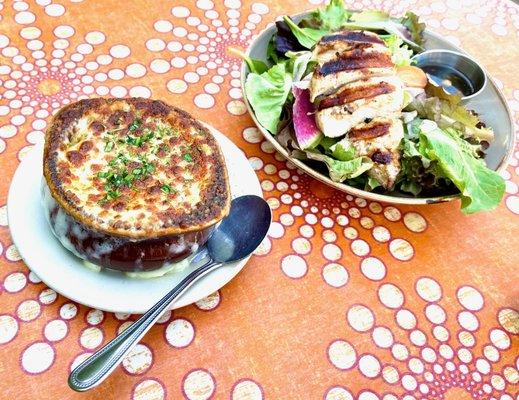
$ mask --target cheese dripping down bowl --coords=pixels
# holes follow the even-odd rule
[[[42,193],[44,211],[53,233],[65,248],[77,256],[101,267],[127,272],[153,271],[183,260],[205,244],[216,224],[228,214],[230,206],[230,191],[224,159],[217,143],[208,130],[185,112],[161,101],[140,98],[110,99],[92,98],[68,105],[55,115],[46,133],[43,162],[44,178]]]

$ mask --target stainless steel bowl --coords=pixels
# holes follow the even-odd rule
[[[416,65],[425,71],[430,82],[437,86],[442,86],[446,92],[452,94],[461,93],[463,101],[474,97],[483,91],[487,83],[487,79],[486,74],[481,66],[473,59],[465,54],[449,50],[428,50],[413,57]]]

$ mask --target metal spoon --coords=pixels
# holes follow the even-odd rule
[[[218,226],[208,241],[206,246],[202,252],[196,255],[196,259],[208,258],[207,262],[194,270],[140,318],[123,332],[83,362],[71,372],[68,382],[70,387],[77,391],[86,391],[100,384],[120,363],[124,358],[176,299],[198,280],[210,272],[229,262],[233,262],[245,258],[253,252],[265,237],[271,222],[271,212],[267,202],[260,197],[251,195],[235,198],[231,204],[230,213]]]

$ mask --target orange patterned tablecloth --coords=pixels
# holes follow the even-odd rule
[[[352,197],[333,190],[300,173],[282,159],[261,136],[246,112],[239,83],[239,61],[226,51],[229,45],[245,48],[253,36],[277,16],[312,8],[321,1],[226,0],[168,1],[63,0],[0,1],[0,159],[2,175],[0,186],[0,399],[125,399],[142,400],[175,399],[290,400],[491,399],[510,400],[519,398],[519,234],[518,151],[503,175],[507,182],[505,199],[496,211],[472,216],[461,215],[458,203],[419,207],[395,207]],[[47,288],[23,263],[10,238],[5,205],[10,180],[20,160],[33,145],[40,142],[51,114],[65,104],[86,96],[152,96],[182,107],[225,133],[244,151],[260,178],[264,193],[274,211],[274,222],[268,237],[242,273],[227,286],[197,304],[166,314],[101,388],[84,395],[72,392],[65,383],[70,369],[130,323],[136,316],[100,312],[74,303]],[[411,8],[433,28],[477,57],[501,86],[517,121],[519,117],[519,81],[517,77],[519,56],[519,7],[510,1],[442,0],[366,0],[346,3],[352,8],[384,8],[398,14]]]

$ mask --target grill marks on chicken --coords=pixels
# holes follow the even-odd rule
[[[390,51],[375,33],[360,31],[347,31],[327,36],[324,36],[314,49],[314,57],[318,63],[310,84],[310,93],[312,102],[319,96],[329,94],[345,84],[373,76],[387,76],[395,73]]]
[[[360,54],[360,52],[368,53],[377,53],[390,55],[389,49],[382,44],[377,44],[366,42],[353,43],[338,41],[333,41],[324,43],[320,42],[320,45],[314,51],[314,56],[319,59],[321,65],[325,65],[327,63],[332,62],[338,58],[344,58]]]
[[[350,131],[345,139],[349,141],[358,155],[364,155],[370,157],[374,164],[372,168],[367,173],[379,182],[385,189],[392,187],[400,170],[399,155],[398,147],[403,136],[403,126],[401,120],[396,116],[391,117],[378,117],[366,123],[366,122],[360,124]]]
[[[377,35],[367,31],[346,31],[324,36],[321,41],[321,44],[326,43],[338,41],[342,41],[350,43],[356,43],[354,42],[362,43],[366,43],[379,44],[383,45],[384,43]]]
[[[377,119],[369,122],[357,125],[356,127],[350,130],[348,134],[348,138],[352,141],[359,140],[368,140],[383,136],[389,133],[393,121],[381,119]]]
[[[338,59],[327,62],[316,69],[316,73],[324,77],[325,76],[338,73],[344,73],[351,70],[383,68],[387,68],[392,66],[391,58],[388,55],[373,51],[369,52],[361,49],[356,49],[347,56],[340,55]]]
[[[319,102],[315,116],[318,127],[327,137],[340,137],[365,120],[374,118],[378,116],[390,115],[400,112],[403,100],[402,82],[397,76],[390,77],[379,77],[359,80],[343,86],[335,94],[325,97]]]
[[[385,189],[392,187],[400,169],[398,146],[403,136],[403,128],[400,116],[404,98],[403,84],[396,74],[395,66],[391,59],[391,53],[382,40],[374,33],[366,31],[344,31],[323,37],[314,50],[314,57],[318,64],[311,79],[310,86],[310,97],[316,106],[315,120],[320,130],[328,137],[344,137],[355,149],[358,156],[369,156],[375,164],[367,173],[379,181]]]
[[[366,84],[361,86],[347,85],[340,89],[333,95],[327,97],[318,103],[318,110],[320,110],[340,105],[344,105],[360,99],[370,99],[377,96],[392,93],[396,88],[388,82],[383,80],[379,81],[369,80],[363,80]]]

